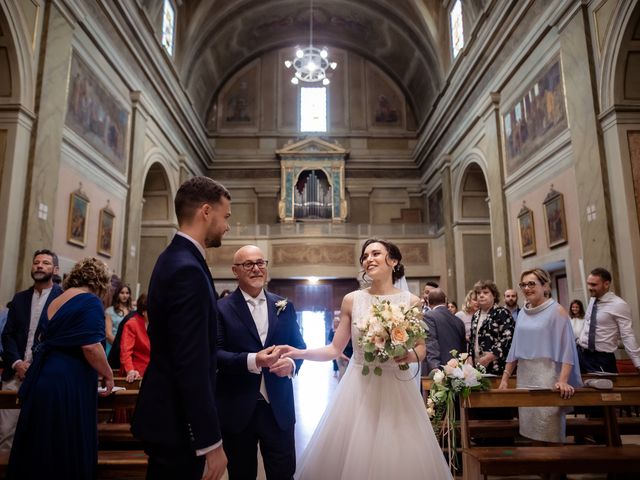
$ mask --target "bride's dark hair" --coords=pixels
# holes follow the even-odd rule
[[[404,266],[401,262],[402,256],[398,247],[393,243],[386,240],[373,238],[366,240],[362,247],[359,261],[362,267],[365,249],[372,243],[379,243],[383,245],[387,251],[387,258],[398,262],[394,268],[393,266],[392,277],[393,284],[394,283],[405,275],[404,270]],[[363,279],[367,272],[362,272]],[[385,259],[388,265],[387,259]]]

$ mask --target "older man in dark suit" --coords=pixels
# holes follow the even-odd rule
[[[26,290],[17,293],[9,304],[9,310],[5,327],[2,332],[2,337],[4,368],[2,375],[2,390],[18,391],[32,360],[32,347],[38,344],[39,331],[45,324],[39,325],[47,320],[46,311],[51,301],[62,293],[62,287],[53,283],[53,275],[58,273],[58,258],[55,253],[46,249],[34,252],[31,269],[31,276],[34,281],[33,286]],[[19,410],[0,410],[0,453],[10,453],[13,437],[19,414]]]
[[[454,350],[460,353],[467,351],[466,345],[465,330],[463,321],[454,315],[448,310],[446,302],[446,296],[442,289],[437,288],[431,290],[428,295],[428,300],[430,309],[425,315],[424,319],[428,327],[428,334],[426,342],[427,352],[426,362],[423,366],[423,374],[426,375],[434,369],[439,368],[448,362],[452,357],[449,351]]]
[[[248,245],[236,251],[232,269],[240,287],[219,302],[220,318],[218,333],[218,359],[219,371],[217,396],[225,450],[229,459],[228,471],[230,480],[256,479],[257,473],[257,446],[259,442],[267,480],[285,480],[293,478],[296,466],[294,434],[295,410],[291,378],[303,362],[280,357],[276,345],[290,345],[300,349],[306,348],[300,332],[294,307],[290,302],[265,290],[268,263],[259,247]]]
[[[222,185],[207,177],[195,177],[182,184],[176,195],[175,208],[179,230],[168,247],[159,257],[152,274],[148,294],[149,335],[151,347],[151,357],[140,391],[132,423],[132,433],[142,441],[149,456],[147,479],[195,479],[218,480],[224,473],[227,460],[223,449],[215,399],[217,359],[216,353],[217,299],[212,277],[205,259],[205,247],[220,247],[222,236],[229,230],[230,194]],[[207,469],[203,478],[205,459]]]

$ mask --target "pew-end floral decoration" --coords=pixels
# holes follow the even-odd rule
[[[458,469],[455,452],[457,446],[456,431],[456,411],[455,402],[458,397],[464,403],[472,391],[489,390],[490,386],[489,380],[484,377],[485,371],[484,367],[478,364],[475,369],[468,361],[469,354],[465,353],[460,354],[455,350],[451,350],[452,357],[442,368],[433,370],[429,376],[432,380],[427,400],[427,411],[436,435],[439,439],[443,448],[448,454],[449,465],[453,474]]]

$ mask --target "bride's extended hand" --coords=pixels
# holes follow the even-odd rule
[[[278,347],[281,358],[290,358],[295,360],[303,358],[304,351],[288,345],[284,345]]]

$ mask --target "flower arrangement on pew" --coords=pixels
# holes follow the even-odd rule
[[[373,369],[373,373],[378,376],[382,376],[382,368],[378,365],[393,358],[405,356],[416,344],[420,340],[426,338],[426,325],[422,319],[422,313],[418,306],[392,305],[389,300],[378,300],[370,307],[369,315],[354,323],[363,335],[358,340],[359,345],[363,348],[365,362],[362,369],[362,374],[367,376],[370,372],[370,364],[377,364]],[[400,371],[409,369],[409,364],[399,364]]]
[[[485,372],[484,366],[479,365],[475,368],[467,361],[468,357],[467,353],[458,354],[456,350],[451,351],[452,358],[440,369],[434,369],[428,376],[433,380],[427,400],[427,412],[431,420],[434,431],[440,440],[442,447],[446,449],[448,454],[449,466],[453,473],[457,470],[456,459],[456,410],[455,401],[459,396],[464,402],[472,391],[489,390],[490,386],[489,380],[483,376]]]

